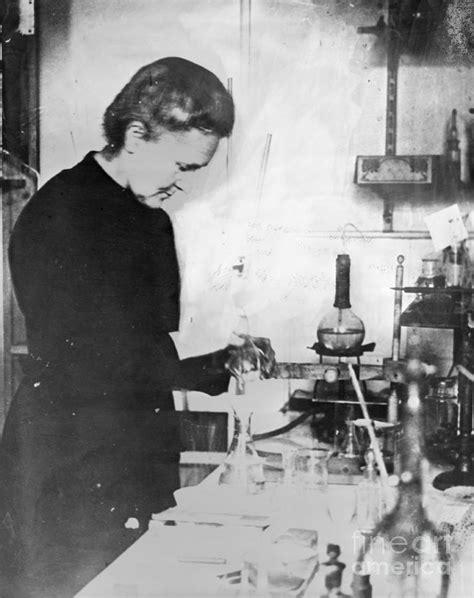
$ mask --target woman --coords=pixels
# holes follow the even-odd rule
[[[105,149],[89,153],[81,163],[49,180],[28,203],[15,225],[11,240],[10,259],[14,288],[26,322],[30,358],[24,380],[9,411],[0,452],[0,536],[3,587],[1,597],[70,597],[145,531],[150,515],[173,504],[172,492],[179,486],[178,469],[179,446],[176,425],[169,414],[173,409],[172,388],[198,389],[214,396],[225,391],[229,380],[225,364],[231,349],[181,361],[168,333],[178,329],[180,284],[172,226],[161,204],[184,186],[191,173],[208,165],[221,139],[231,133],[234,120],[233,100],[218,79],[206,69],[180,58],[164,58],[140,69],[106,110],[104,118]],[[123,526],[131,517],[139,526],[136,531]]]

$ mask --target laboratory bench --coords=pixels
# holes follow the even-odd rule
[[[224,596],[299,596],[301,587],[278,594],[268,593],[268,580],[275,582],[275,570],[282,569],[281,583],[288,582],[286,573],[299,571],[300,563],[292,564],[299,554],[299,548],[293,548],[283,557],[263,542],[270,529],[281,527],[281,521],[292,522],[290,526],[315,531],[311,546],[317,560],[312,566],[304,596],[312,598],[327,596],[326,579],[330,564],[343,570],[340,596],[352,596],[352,572],[361,543],[355,515],[357,486],[353,483],[332,483],[331,479],[323,503],[320,495],[300,493],[285,494],[289,489],[270,476],[264,491],[252,497],[224,494],[225,504],[217,498],[223,487],[218,485],[220,466],[196,486],[178,490],[176,494],[177,506],[153,516],[148,530],[129,548],[77,594],[75,598],[154,598]],[[427,483],[425,504],[429,516],[438,526],[449,529],[451,541],[451,581],[448,598],[466,598],[471,596],[474,582],[474,497],[455,498],[435,489]],[[382,598],[388,595],[385,576],[371,576],[372,596]],[[328,560],[326,549],[331,544],[340,547],[340,554],[335,561]],[[210,465],[215,465],[222,456],[216,454],[202,458]],[[184,459],[190,464],[201,459],[195,452]],[[437,473],[433,470],[426,473],[430,479]],[[271,543],[278,542],[274,533]],[[262,545],[266,556],[262,556]]]

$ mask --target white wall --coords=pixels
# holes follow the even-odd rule
[[[340,231],[348,222],[362,231],[382,230],[382,200],[353,185],[355,155],[384,153],[385,101],[385,63],[376,36],[358,36],[356,26],[374,24],[380,12],[371,8],[333,13],[333,2],[320,3],[260,0],[252,3],[250,71],[246,61],[247,24],[241,49],[238,0],[67,0],[58,5],[52,0],[41,0],[41,172],[44,179],[79,160],[88,150],[101,148],[100,118],[107,104],[138,67],[164,55],[180,55],[205,65],[225,82],[232,77],[238,116],[232,147],[231,174],[227,181],[225,168],[226,144],[222,145],[213,164],[197,179],[195,192],[184,198],[175,197],[169,209],[175,221],[183,274],[183,320],[179,346],[183,355],[214,349],[226,343],[230,325],[226,315],[235,295],[230,268],[240,254],[247,256],[248,274],[236,300],[244,304],[250,316],[252,333],[271,337],[279,359],[307,361],[313,358],[306,347],[314,342],[317,322],[332,303],[335,255],[345,249],[352,255],[352,304],[367,326],[366,340],[377,342],[377,355],[389,356],[391,343],[394,274],[397,254],[406,255],[406,283],[413,283],[418,275],[422,256],[432,250],[430,240],[356,235],[343,244]],[[398,153],[443,153],[446,124],[453,108],[457,108],[463,149],[474,80],[473,71],[461,66],[414,66],[406,57],[400,71]],[[395,208],[394,229],[400,231],[425,231],[424,217],[442,205],[400,200]],[[270,132],[272,141],[263,194],[259,202],[256,192],[265,139]],[[441,339],[440,363],[449,359],[449,334]],[[461,210],[466,213],[472,208],[464,201]],[[325,236],[320,231],[339,231]]]

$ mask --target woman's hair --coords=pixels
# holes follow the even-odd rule
[[[168,57],[156,61],[141,68],[130,80],[115,98],[105,112],[103,120],[103,127],[109,150],[114,154],[123,147],[125,132],[129,124],[135,120],[141,122],[145,128],[147,140],[157,138],[160,126],[175,131],[185,131],[196,129],[215,134],[220,137],[226,137],[231,134],[234,122],[234,106],[232,97],[215,75],[201,66],[190,61],[176,57]]]

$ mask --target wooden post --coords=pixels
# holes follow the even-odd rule
[[[0,433],[3,428],[6,412],[6,405],[4,389],[5,389],[5,346],[4,323],[4,257],[5,251],[4,247],[3,230],[4,214],[3,203],[3,184],[0,190],[0,214],[1,218],[0,235],[0,246],[2,249],[2,258],[0,261],[0,288],[2,292],[2,299],[0,313],[0,390],[1,394],[0,399]],[[2,181],[4,177],[3,158],[3,66],[3,44],[0,48],[0,57],[2,58],[0,72],[0,115],[1,119],[0,124],[0,147],[2,157],[0,167],[0,173]]]
[[[388,0],[387,24],[382,16],[374,27],[359,27],[357,31],[362,34],[374,34],[380,37],[385,35],[387,52],[386,110],[385,133],[385,156],[396,156],[397,108],[398,74],[400,51],[400,30],[399,25],[401,5],[400,0]],[[390,191],[384,191],[382,195],[383,199],[383,232],[393,232],[393,217],[394,205]]]

